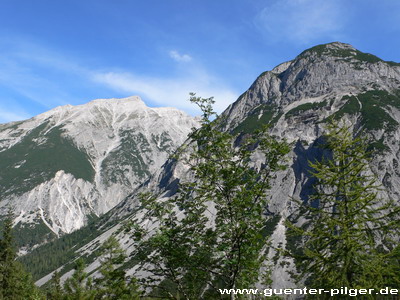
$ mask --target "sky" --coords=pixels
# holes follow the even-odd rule
[[[139,0],[0,0],[0,123],[26,119],[61,105],[80,105],[95,99],[120,98],[137,95],[150,107],[169,106],[181,109],[194,116],[199,113],[188,100],[190,91],[202,97],[214,97],[216,111],[221,112],[241,94],[247,90],[258,75],[285,61],[292,60],[304,50],[315,45],[337,41],[349,43],[361,51],[374,54],[385,60],[400,62],[400,1],[392,0]]]

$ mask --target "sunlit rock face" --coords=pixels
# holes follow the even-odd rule
[[[99,99],[84,105],[74,106],[70,105],[59,107],[28,120],[0,125],[0,162],[1,166],[0,185],[2,200],[0,205],[4,208],[9,204],[13,207],[20,225],[32,227],[44,224],[55,234],[72,232],[86,224],[88,218],[104,214],[121,201],[151,174],[158,169],[185,139],[192,128],[198,126],[198,122],[192,117],[174,108],[148,108],[138,96],[121,99]]]

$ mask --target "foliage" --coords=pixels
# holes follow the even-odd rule
[[[268,124],[272,124],[278,120],[277,116],[281,116],[277,111],[277,106],[269,104],[264,104],[259,106],[250,112],[246,119],[242,122],[233,130],[233,134],[246,133],[253,133],[257,130],[261,129],[264,125]]]
[[[43,221],[42,219],[38,218],[33,221],[36,223],[24,224],[21,222],[14,226],[13,230],[15,238],[15,243],[18,248],[24,247],[31,248],[35,246],[44,242],[55,238],[56,236]]]
[[[126,278],[126,274],[125,271],[117,267],[123,264],[126,258],[125,252],[121,249],[117,239],[113,236],[112,236],[105,241],[100,250],[101,260],[101,267],[99,269],[101,276],[95,280],[96,292],[96,298],[101,299],[117,299],[115,300],[124,299],[139,299],[138,287],[134,278],[130,279]]]
[[[73,274],[67,279],[62,287],[60,281],[60,273],[55,270],[46,290],[47,299],[52,300],[81,300],[104,299],[110,300],[113,299],[124,300],[139,299],[140,294],[138,285],[134,278],[130,278],[126,275],[125,271],[119,268],[125,260],[126,256],[115,237],[112,236],[104,242],[99,251],[100,266],[98,270],[99,276],[95,278],[91,276],[85,270],[86,266],[83,257],[76,260]]]
[[[294,108],[290,110],[285,114],[285,118],[287,119],[292,116],[296,116],[305,111],[312,110],[316,110],[323,107],[327,106],[327,102],[326,100],[321,102],[307,103],[299,105]]]
[[[63,135],[63,130],[57,126],[46,133],[49,123],[44,123],[33,129],[16,144],[0,153],[0,168],[2,172],[0,179],[0,190],[3,196],[7,196],[13,194],[19,195],[29,191],[40,184],[54,177],[59,170],[64,170],[65,173],[73,174],[75,178],[81,178],[87,181],[92,181],[94,177],[94,170],[86,153],[78,149],[69,138]]]
[[[300,56],[306,53],[314,53],[319,56],[327,55],[336,57],[344,59],[353,59],[357,60],[361,62],[375,63],[380,62],[385,62],[385,61],[374,55],[367,53],[362,52],[356,49],[350,49],[332,48],[328,48],[326,44],[322,44],[313,47],[302,52]],[[399,65],[392,62],[386,62],[386,63],[393,65]]]
[[[41,295],[35,286],[30,275],[24,271],[21,265],[16,260],[16,255],[12,230],[13,222],[13,214],[11,209],[9,209],[8,214],[3,224],[2,238],[0,242],[0,299],[40,299]]]
[[[49,286],[47,290],[47,299],[50,300],[56,300],[63,299],[64,295],[63,289],[62,289],[60,277],[60,274],[57,269],[56,271],[55,270],[50,281]]]
[[[83,300],[94,299],[95,291],[92,280],[89,276],[85,271],[85,265],[84,260],[80,258],[76,261],[75,270],[71,277],[66,280],[64,284],[64,288],[66,296],[65,299],[70,300]]]
[[[108,186],[114,183],[122,182],[128,185],[124,169],[116,168],[117,165],[128,165],[132,166],[132,170],[136,176],[142,180],[146,179],[150,174],[149,168],[146,162],[146,157],[144,153],[151,151],[151,147],[144,134],[135,132],[131,130],[121,131],[119,132],[120,138],[120,146],[116,149],[109,153],[107,157],[102,162],[101,166],[103,181],[102,183]],[[166,140],[164,139],[159,142],[165,144]]]
[[[98,235],[103,231],[107,229],[108,227],[100,231],[99,228],[107,218],[107,215],[103,215],[101,219],[97,219],[97,217],[93,216],[88,225],[67,235],[64,235],[55,240],[54,240],[36,248],[26,255],[25,255],[17,259],[24,265],[24,267],[32,273],[33,278],[36,280],[48,274],[54,270],[74,259],[76,255],[75,251]],[[73,269],[74,264],[71,264],[71,266],[67,266],[62,269],[63,273]]]
[[[374,130],[384,129],[391,132],[397,128],[398,122],[391,117],[387,112],[387,109],[390,105],[400,109],[399,98],[400,96],[398,90],[395,94],[390,94],[386,91],[376,90],[372,90],[355,96],[344,96],[342,100],[348,100],[338,111],[327,119],[328,121],[339,120],[346,114],[355,114],[360,113],[361,117],[361,123],[365,129]]]
[[[353,137],[350,128],[336,124],[329,124],[326,139],[326,147],[330,156],[325,156],[322,161],[310,162],[313,177],[317,180],[315,187],[315,193],[309,199],[309,203],[302,206],[301,214],[307,218],[302,228],[288,224],[298,235],[302,235],[305,241],[302,254],[290,253],[301,261],[302,277],[309,276],[309,287],[323,288],[327,289],[340,287],[357,288],[382,288],[390,282],[397,281],[397,288],[399,283],[393,263],[393,255],[390,251],[395,245],[393,238],[399,233],[399,208],[390,200],[385,200],[378,197],[380,186],[376,184],[376,178],[369,173],[369,164],[370,158],[365,140],[359,136]]]
[[[265,210],[267,202],[266,191],[270,188],[269,181],[275,172],[284,169],[282,159],[289,150],[289,146],[284,142],[279,142],[266,134],[266,129],[252,134],[237,147],[233,145],[234,138],[228,132],[222,132],[217,129],[223,120],[212,110],[213,98],[203,99],[191,94],[190,101],[198,105],[203,113],[200,128],[193,131],[190,136],[190,142],[178,152],[177,158],[190,168],[191,178],[185,182],[180,182],[180,189],[177,195],[160,201],[156,195],[146,194],[142,195],[143,207],[147,210],[142,220],[150,220],[147,224],[136,222],[134,238],[137,244],[136,259],[141,262],[139,270],[152,274],[145,279],[145,285],[156,288],[155,294],[172,298],[196,299],[216,297],[216,290],[221,287],[226,288],[247,288],[257,282],[261,276],[260,271],[262,263],[265,259],[263,253],[269,236],[264,236],[266,224]],[[251,158],[255,151],[263,158],[263,164],[255,165]],[[157,278],[164,278],[161,284]]]

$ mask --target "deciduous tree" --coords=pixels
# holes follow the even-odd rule
[[[126,273],[123,269],[119,268],[125,262],[126,256],[125,252],[121,248],[117,239],[113,236],[109,237],[100,248],[101,265],[99,269],[101,276],[95,280],[96,298],[99,299],[109,299],[124,300],[122,299],[130,300],[139,299],[139,294],[138,287],[134,278],[127,278]]]
[[[270,181],[275,172],[284,168],[283,157],[290,151],[287,142],[280,142],[268,135],[266,129],[244,139],[238,147],[234,145],[234,138],[230,133],[219,130],[223,120],[212,110],[213,98],[204,99],[191,94],[190,101],[198,105],[202,111],[201,127],[192,131],[189,142],[179,152],[177,156],[190,170],[191,179],[181,183],[177,196],[159,201],[155,195],[145,195],[143,204],[147,211],[144,219],[152,221],[150,231],[137,224],[136,238],[138,249],[137,259],[142,262],[142,269],[151,274],[147,279],[152,280],[156,277],[163,279],[163,283],[158,287],[173,298],[197,299],[207,297],[207,293],[217,293],[218,288],[247,288],[253,285],[259,280],[261,266],[265,258],[263,255],[268,237],[262,234],[266,222],[265,211],[268,199],[266,193],[270,186]],[[263,160],[257,166],[251,158],[256,151]]]

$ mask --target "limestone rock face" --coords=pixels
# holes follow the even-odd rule
[[[245,131],[253,128],[263,122],[271,124],[271,133],[294,143],[292,155],[292,166],[288,169],[285,182],[278,180],[277,190],[292,190],[285,198],[293,196],[305,198],[306,194],[304,181],[306,174],[305,168],[308,160],[315,158],[320,150],[316,146],[324,130],[324,123],[330,118],[340,119],[353,126],[354,132],[363,131],[370,137],[375,159],[370,167],[383,183],[390,197],[398,198],[400,187],[397,183],[399,179],[398,162],[400,147],[398,140],[400,132],[400,64],[384,61],[373,55],[361,52],[347,44],[335,42],[330,44],[316,46],[303,52],[292,61],[280,65],[271,71],[263,73],[243,95],[224,112],[227,118],[226,130],[234,130],[238,127]],[[271,205],[278,208],[275,212],[283,212],[287,207],[281,196],[271,200]]]
[[[0,157],[2,169],[0,175],[1,205],[4,209],[9,203],[14,207],[17,217],[16,221],[22,224],[27,223],[30,227],[43,222],[55,234],[72,232],[86,224],[88,216],[98,216],[104,214],[121,201],[150,175],[157,170],[185,139],[192,128],[198,126],[196,119],[174,108],[148,108],[138,96],[121,99],[99,99],[84,105],[74,106],[70,105],[59,107],[28,120],[0,125]]]
[[[236,102],[229,106],[225,112],[229,117],[228,127],[232,128],[252,110],[260,104],[275,105],[282,109],[291,104],[299,105],[306,99],[313,99],[329,95],[356,94],[369,89],[393,91],[398,89],[400,84],[400,64],[382,61],[377,57],[370,54],[360,52],[348,44],[335,42],[330,44],[316,46],[303,52],[293,60],[281,64],[270,71],[265,72],[259,76],[249,89]]]
[[[310,179],[307,174],[307,162],[319,156],[322,150],[317,146],[325,129],[324,124],[330,118],[340,119],[352,126],[354,132],[364,131],[371,141],[371,146],[374,151],[374,161],[370,168],[384,184],[387,193],[392,197],[398,197],[400,192],[398,162],[400,154],[400,146],[398,142],[400,135],[400,64],[384,61],[373,55],[361,52],[350,45],[336,42],[328,44],[316,46],[303,52],[293,60],[279,65],[272,70],[265,72],[258,77],[248,90],[224,111],[223,115],[226,119],[224,130],[242,135],[252,131],[264,124],[269,124],[271,133],[277,137],[286,139],[293,144],[288,170],[278,174],[271,191],[270,209],[276,213],[288,215],[291,211],[290,197],[305,199],[309,193]],[[144,186],[149,190],[159,189],[168,195],[173,193],[177,179],[188,176],[187,171],[182,162],[166,161],[163,167],[156,172]],[[134,206],[134,195],[126,200],[116,209],[123,210],[123,203]]]

